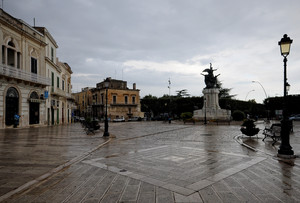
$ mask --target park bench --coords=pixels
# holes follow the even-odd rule
[[[265,127],[265,129],[264,129],[262,134],[265,135],[265,136],[262,141],[263,141],[268,137],[270,137],[273,141],[272,145],[274,146],[274,145],[277,141],[281,139],[280,135],[281,133],[281,124],[279,123],[275,123],[277,124],[272,124],[271,127]]]

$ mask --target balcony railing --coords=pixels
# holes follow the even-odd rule
[[[6,76],[10,78],[18,79],[34,83],[48,86],[48,85],[52,84],[50,82],[50,78],[47,78],[34,73],[29,72],[19,69],[1,64],[0,67],[0,75],[2,75]]]

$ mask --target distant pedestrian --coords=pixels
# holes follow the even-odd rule
[[[18,124],[19,126],[19,121],[20,117],[17,113],[15,113],[14,118],[14,128],[17,128]]]

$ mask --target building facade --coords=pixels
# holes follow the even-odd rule
[[[134,82],[132,89],[128,88],[126,81],[112,79],[110,78],[110,84],[107,90],[107,106],[108,116],[111,120],[116,118],[120,118],[122,117],[126,120],[133,117],[143,117],[143,113],[141,112],[140,97],[140,90],[136,89],[136,85]],[[77,105],[77,116],[100,118],[104,118],[105,113],[106,101],[106,88],[103,82],[96,84],[96,88],[83,88],[81,92],[77,93],[74,93],[75,100]]]
[[[44,97],[46,87],[50,84],[50,80],[46,76],[44,59],[45,61],[45,50],[46,44],[44,40],[44,36],[39,32],[21,20],[16,19],[0,9],[0,38],[1,50],[0,59],[1,63],[0,68],[0,128],[4,128],[11,127],[14,122],[14,114],[20,115],[19,127],[23,127],[31,125],[39,125],[45,123],[46,105]]]
[[[119,118],[123,117],[126,120],[133,117],[144,117],[141,111],[140,98],[140,90],[136,88],[136,84],[134,83],[131,89],[127,87],[127,81],[117,80],[109,78],[110,82],[109,86],[107,89],[107,105],[108,117],[111,119]],[[104,85],[104,81],[97,84],[95,89],[91,89],[93,101],[92,108],[93,115],[97,117],[102,117],[105,115],[106,95],[106,89]]]
[[[14,114],[20,115],[19,127],[38,126],[42,125],[53,124],[51,118],[54,116],[51,114],[52,96],[61,101],[54,105],[61,110],[53,113],[59,116],[52,120],[57,123],[65,123],[71,115],[70,108],[73,106],[69,104],[73,101],[71,95],[71,77],[72,71],[68,64],[64,63],[59,63],[56,57],[56,52],[57,44],[46,28],[40,27],[33,27],[21,20],[17,19],[0,9],[0,41],[1,47],[0,62],[0,128],[7,128],[12,127],[14,120]],[[59,82],[59,86],[53,86],[53,81],[52,72],[57,78],[57,82]],[[57,92],[63,94],[58,96]],[[60,108],[57,105],[61,104]]]
[[[82,88],[81,92],[74,93],[72,94],[75,100],[76,107],[75,114],[76,116],[83,117],[92,117],[92,89],[96,89],[95,88],[87,87],[83,88]]]

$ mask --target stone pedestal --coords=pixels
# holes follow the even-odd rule
[[[219,99],[218,95],[219,93],[219,89],[217,88],[204,88],[203,91],[204,97],[204,101],[203,108],[199,110],[195,110],[194,113],[193,118],[200,120],[204,120],[206,116],[207,121],[208,120],[216,119],[221,120],[230,120],[231,115],[231,111],[229,110],[221,109],[219,105]]]

